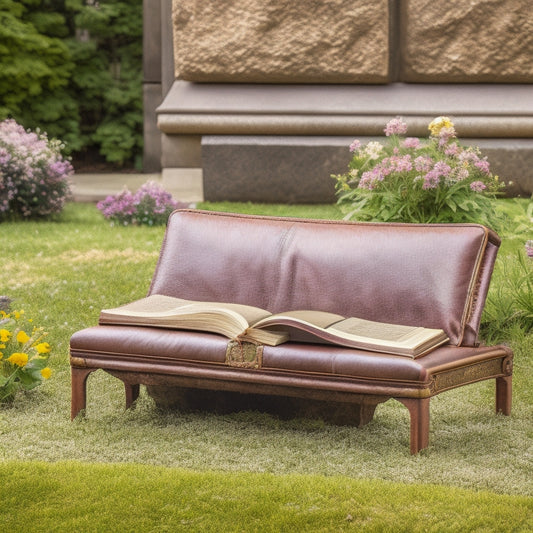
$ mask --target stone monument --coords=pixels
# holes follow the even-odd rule
[[[350,157],[348,146],[355,135],[362,140],[383,135],[383,127],[390,118],[401,115],[409,126],[409,135],[427,136],[427,124],[437,115],[450,115],[461,139],[480,146],[497,174],[514,182],[511,192],[529,196],[533,191],[533,13],[527,0],[457,0],[453,3],[424,0],[306,0],[297,3],[286,0],[156,0],[160,10],[151,17],[145,0],[145,42],[147,21],[155,17],[161,29],[161,101],[144,99],[161,133],[161,161],[164,181],[180,180],[180,169],[195,168],[198,194],[208,200],[244,200],[282,202],[325,202],[334,200],[334,184],[329,174],[343,172]],[[156,46],[149,50],[145,44],[145,73],[151,52],[157,63]]]

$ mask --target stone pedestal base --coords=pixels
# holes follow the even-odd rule
[[[250,136],[204,136],[202,140],[202,162],[204,181],[204,199],[210,201],[247,201],[273,203],[323,203],[335,201],[335,183],[330,174],[344,172],[350,159],[348,147],[351,138],[337,137]]]
[[[158,125],[163,134],[163,174],[180,168],[203,167],[203,198],[212,201],[242,201],[296,203],[319,203],[335,201],[335,183],[330,174],[344,173],[351,158],[349,146],[353,138],[384,140],[383,129],[391,118],[401,115],[407,123],[409,136],[428,137],[428,125],[435,116],[446,115],[452,119],[461,142],[478,145],[491,164],[491,169],[510,185],[509,193],[529,197],[533,192],[533,93],[529,85],[453,85],[393,84],[385,86],[209,84],[188,83],[177,81],[158,110]]]

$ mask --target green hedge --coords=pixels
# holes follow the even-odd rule
[[[141,166],[142,143],[142,0],[13,0],[0,0],[0,119],[13,118],[27,128],[40,129],[64,141],[69,151],[78,156],[96,152],[110,164]]]

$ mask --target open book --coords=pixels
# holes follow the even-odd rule
[[[448,337],[442,330],[391,324],[376,322],[319,311],[291,311],[275,314],[256,307],[231,303],[191,301],[162,295],[153,295],[116,308],[101,310],[99,323],[103,325],[136,325],[180,329],[197,330],[221,334],[231,339],[254,342],[274,346],[290,340],[309,342],[329,343],[355,348],[401,355],[413,358],[423,355],[438,346],[448,341]]]
[[[414,358],[423,355],[449,340],[443,330],[382,323],[320,311],[290,311],[274,314],[259,308],[241,304],[214,302],[199,302],[155,294],[113,309],[104,309],[100,314],[100,324],[132,325],[204,331],[223,335],[231,339],[254,342],[274,346],[290,340],[303,342],[335,344],[352,348],[389,353]]]

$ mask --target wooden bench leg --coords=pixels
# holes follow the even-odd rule
[[[130,408],[139,396],[140,388],[140,384],[131,384],[124,382],[126,397],[126,409]]]
[[[398,398],[396,399],[406,406],[410,414],[410,450],[411,454],[416,454],[422,449],[426,448],[429,444],[429,428],[430,412],[429,408],[430,402],[430,398],[424,398],[420,399],[412,398]]]
[[[85,368],[71,367],[71,421],[78,415],[80,411],[86,409],[86,382],[89,374],[96,370],[95,368]]]
[[[496,378],[496,412],[501,413],[505,415],[510,415],[511,411],[512,395],[512,376],[505,376]]]

